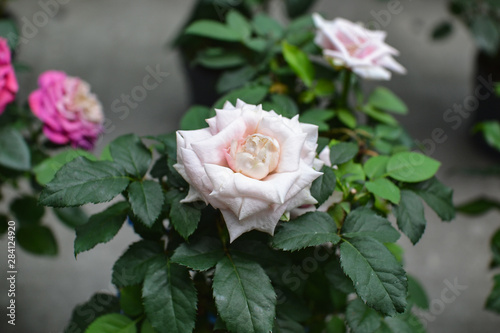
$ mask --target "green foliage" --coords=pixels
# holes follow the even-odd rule
[[[24,227],[20,227],[16,234],[16,238],[19,245],[25,250],[33,254],[40,255],[54,256],[57,255],[58,249],[57,243],[55,238],[51,230],[47,227],[39,225],[29,225]]]
[[[120,314],[114,313],[112,314],[107,314],[100,317],[95,321],[87,328],[85,332],[88,333],[137,333],[137,330],[135,325],[136,323],[127,317]]]
[[[283,225],[277,232],[273,240],[273,247],[288,251],[295,251],[306,247],[320,245],[329,242],[336,245],[340,240],[340,238],[337,234],[337,228],[335,223],[328,214],[321,212],[310,212],[296,218],[293,222],[289,222]]]
[[[389,180],[385,178],[379,178],[372,181],[366,182],[365,185],[368,191],[384,199],[386,199],[395,204],[398,204],[401,198],[400,189],[393,183]]]
[[[145,226],[151,227],[160,215],[164,203],[163,192],[161,186],[157,182],[149,180],[145,180],[143,181],[133,181],[128,187],[128,199],[133,213]]]
[[[352,142],[339,142],[330,147],[330,160],[333,165],[338,164],[342,164],[347,162],[354,158],[358,154],[359,148],[357,144]]]
[[[201,218],[201,214],[200,210],[196,208],[189,204],[185,204],[180,202],[185,195],[181,194],[175,197],[171,205],[170,214],[170,221],[179,234],[186,239],[195,231]]]
[[[105,243],[111,240],[118,233],[127,217],[129,210],[129,205],[125,202],[120,202],[113,205],[102,212],[91,216],[87,223],[76,227],[76,237],[74,247],[75,256],[82,252],[87,251],[91,249],[100,243]]]
[[[329,128],[327,121],[331,119],[335,116],[335,112],[331,110],[315,109],[311,109],[301,114],[300,118],[300,122],[313,124],[318,126],[320,132],[323,131],[327,131]]]
[[[53,210],[58,219],[62,222],[67,226],[71,228],[75,228],[76,227],[84,224],[88,222],[88,217],[86,213],[82,209],[78,207],[67,207],[65,208],[56,208]]]
[[[142,302],[142,294],[141,285],[133,285],[120,289],[120,308],[123,309],[124,313],[129,316],[134,317],[141,315],[145,311]]]
[[[250,86],[239,89],[235,90],[226,95],[222,97],[215,103],[214,108],[217,109],[222,109],[225,102],[228,101],[234,105],[236,104],[236,100],[240,99],[250,104],[260,104],[266,96],[268,92],[268,88],[264,86]]]
[[[384,243],[392,243],[397,241],[400,236],[399,232],[393,228],[390,222],[386,219],[378,215],[370,209],[368,208],[361,207],[348,214],[342,229],[342,236],[347,238],[364,237],[369,237]]]
[[[419,241],[425,231],[426,223],[423,206],[420,198],[414,193],[404,189],[401,193],[401,201],[394,211],[397,218],[397,222],[398,226],[403,233],[408,236],[408,237],[414,245]]]
[[[203,37],[211,38],[224,41],[229,41],[231,42],[240,41],[242,38],[239,32],[234,30],[234,29],[219,22],[207,20],[201,20],[193,23],[185,29],[185,33],[188,34],[195,35]]]
[[[270,281],[263,269],[257,263],[233,256],[227,256],[218,262],[216,268],[213,281],[213,294],[219,314],[230,331],[245,333],[267,332],[273,329],[273,320],[275,316],[275,311],[276,295]]]
[[[17,221],[23,226],[35,225],[40,223],[45,211],[44,206],[39,206],[35,197],[25,196],[12,201],[10,205],[10,210],[14,215]]]
[[[212,110],[206,107],[202,106],[192,106],[186,113],[181,120],[180,127],[183,130],[194,130],[203,128],[207,126],[206,120],[214,115]]]
[[[31,155],[27,144],[21,134],[13,128],[8,127],[0,128],[0,166],[22,171],[29,170],[31,163]]]
[[[110,145],[110,153],[113,161],[120,165],[130,175],[140,180],[146,173],[151,163],[152,158],[150,150],[145,146],[137,135],[131,134],[116,138]]]
[[[403,152],[393,155],[389,160],[387,166],[387,174],[394,179],[405,182],[420,182],[429,179],[434,176],[440,166],[440,163],[433,159],[419,153],[407,152]]]
[[[477,215],[484,214],[491,210],[495,209],[500,210],[500,202],[493,199],[485,198],[479,198],[474,200],[460,205],[456,208],[458,212],[465,214],[472,215]]]
[[[323,175],[317,178],[313,183],[311,187],[311,195],[318,201],[318,205],[322,205],[332,194],[332,189],[334,189],[336,185],[336,177],[334,172],[331,168],[327,166],[323,166],[322,171]]]
[[[500,274],[494,277],[494,285],[492,290],[486,301],[486,309],[493,311],[500,314]]]
[[[105,315],[119,312],[120,309],[119,304],[119,300],[114,296],[102,293],[96,293],[85,303],[77,306],[73,311],[70,323],[66,328],[64,332],[67,333],[79,333],[84,332],[91,323],[97,318]]]
[[[424,310],[428,310],[429,308],[429,300],[427,295],[425,291],[419,282],[413,277],[409,275],[408,276],[408,284],[409,300],[415,304],[415,305]]]
[[[475,125],[474,130],[482,132],[485,139],[488,144],[495,149],[500,150],[500,122],[496,121],[487,121],[485,122],[479,123]]]
[[[180,264],[195,270],[205,271],[215,266],[219,260],[221,260],[224,256],[224,252],[220,240],[208,237],[203,237],[203,238],[190,244],[184,243],[177,248],[172,258],[172,262]]]
[[[88,203],[100,203],[109,201],[122,192],[129,185],[129,179],[119,165],[113,162],[105,161],[100,161],[94,162],[82,157],[79,157],[65,165],[57,172],[55,177],[44,189],[41,193],[39,201],[43,205],[55,207],[79,206]]]
[[[490,245],[493,256],[492,262],[491,263],[491,267],[493,268],[500,267],[500,230],[498,230],[493,236],[491,240]]]
[[[455,210],[452,199],[453,197],[453,190],[450,188],[442,184],[438,179],[434,177],[420,184],[416,184],[413,190],[416,193],[434,210],[443,221],[452,221],[455,217]]]
[[[166,257],[157,257],[149,266],[145,276],[142,294],[143,294],[144,308],[152,327],[156,329],[159,333],[179,333],[190,332],[194,329],[196,316],[197,296],[196,290],[191,280],[187,269],[171,262]]]
[[[361,299],[356,299],[349,303],[346,312],[346,319],[347,323],[354,333],[374,332],[380,327],[381,323],[381,316],[374,310],[366,305]]]
[[[283,42],[282,49],[283,55],[286,61],[297,75],[304,83],[307,87],[311,87],[315,74],[314,68],[306,53],[305,53],[298,48],[286,42]]]
[[[400,99],[388,89],[383,87],[378,87],[373,91],[369,97],[368,102],[371,106],[386,111],[398,114],[408,114],[408,109],[404,102]]]

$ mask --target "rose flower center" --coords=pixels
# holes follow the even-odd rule
[[[278,165],[280,156],[280,148],[277,140],[265,135],[257,134],[252,134],[239,141],[233,140],[230,147],[227,150],[226,159],[230,167],[233,171],[258,180],[262,179],[275,170]]]

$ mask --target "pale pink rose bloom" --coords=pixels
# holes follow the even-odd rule
[[[32,111],[44,124],[43,131],[49,140],[58,144],[70,144],[75,148],[80,148],[88,150],[93,148],[98,137],[102,133],[103,127],[104,116],[101,105],[94,94],[90,93],[90,86],[84,81],[76,77],[71,77],[60,71],[47,71],[40,75],[39,80],[39,89],[31,93],[29,97],[29,103]]]
[[[300,123],[297,116],[292,119],[285,118],[272,111],[262,110],[262,106],[249,105],[238,99],[236,107],[227,101],[222,110],[216,110],[216,116],[207,120],[209,127],[196,131],[177,131],[177,160],[176,169],[190,185],[188,196],[181,202],[187,203],[200,200],[222,211],[232,242],[242,234],[251,230],[258,230],[272,234],[281,217],[298,206],[318,203],[310,194],[311,183],[322,174],[313,168],[316,152],[318,133],[318,126]]]
[[[3,113],[7,105],[15,100],[15,96],[19,89],[14,69],[11,62],[11,52],[6,39],[1,37],[0,38],[0,114]]]
[[[385,43],[386,32],[369,30],[360,25],[341,18],[330,21],[324,20],[319,14],[315,13],[313,18],[317,31],[315,42],[323,51],[324,57],[332,62],[334,66],[349,68],[355,73],[360,76],[367,79],[384,80],[388,80],[392,77],[390,70],[402,74],[406,73],[406,69],[392,58],[400,53],[398,51]]]

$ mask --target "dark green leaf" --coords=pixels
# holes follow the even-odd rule
[[[283,55],[286,61],[300,79],[304,82],[307,87],[311,87],[313,81],[315,76],[315,72],[314,67],[306,54],[298,48],[284,41],[282,45],[282,49]]]
[[[69,227],[72,228],[82,225],[88,222],[88,217],[86,213],[82,209],[78,207],[68,207],[66,208],[54,208],[54,212],[61,222],[62,222]]]
[[[273,239],[272,243],[273,247],[288,251],[293,251],[312,246],[320,245],[329,242],[336,244],[340,241],[340,237],[337,234],[337,227],[335,223],[327,213],[321,212],[309,212],[289,222],[283,224],[279,229]]]
[[[111,206],[102,212],[91,216],[89,220],[86,224],[76,227],[76,238],[74,244],[74,248],[75,256],[82,252],[87,251],[91,249],[100,243],[105,243],[111,240],[118,233],[127,217],[129,210],[129,205],[125,202],[120,202]]]
[[[408,114],[408,109],[402,100],[393,93],[388,89],[383,87],[378,87],[373,91],[369,97],[368,103],[374,107],[382,110],[399,114]]]
[[[29,252],[34,254],[41,255],[53,256],[57,254],[58,248],[56,240],[51,230],[45,226],[35,225],[31,225],[24,227],[20,227],[16,234],[16,238],[20,246],[25,250]]]
[[[263,86],[255,86],[251,87],[246,87],[239,89],[235,90],[219,99],[215,104],[213,108],[219,109],[223,108],[224,102],[228,101],[235,105],[237,99],[240,99],[246,103],[250,104],[254,104],[256,105],[262,103],[263,99],[264,99],[268,92],[268,88]]]
[[[159,216],[163,206],[164,200],[162,188],[159,183],[151,180],[145,180],[141,182],[135,181],[130,184],[127,190],[128,192],[128,199],[134,214],[144,224],[149,227],[151,227]]]
[[[198,53],[196,60],[195,58],[195,63],[198,63],[205,67],[212,69],[222,69],[235,67],[240,66],[246,64],[247,60],[242,54],[221,48],[211,48]]]
[[[500,267],[500,230],[498,230],[494,235],[491,240],[490,244],[493,256],[492,262],[491,265],[492,268]]]
[[[311,190],[311,195],[318,201],[318,205],[321,205],[332,195],[336,185],[336,177],[334,172],[331,168],[327,166],[323,166],[321,172],[324,174],[318,178],[312,183]]]
[[[497,24],[494,19],[483,15],[479,15],[474,18],[471,26],[471,30],[473,34],[476,41],[477,45],[480,49],[485,51],[491,55],[495,55],[498,50],[498,48],[500,41],[500,33],[498,29]]]
[[[223,73],[217,83],[217,92],[221,93],[229,91],[234,89],[239,88],[252,79],[257,73],[255,69],[251,66],[245,66],[231,71],[227,71]],[[206,127],[206,124],[202,127]],[[182,129],[182,122],[181,127]]]
[[[315,3],[315,0],[286,0],[285,2],[288,15],[292,18],[302,15]]]
[[[500,202],[492,199],[486,198],[479,198],[467,203],[458,206],[457,209],[460,213],[471,215],[478,215],[483,214],[493,209],[500,210]]]
[[[366,105],[360,110],[364,113],[370,117],[380,122],[388,125],[397,126],[398,122],[392,115],[388,114],[385,112],[375,108],[370,105]]]
[[[407,284],[407,279],[404,270],[394,257],[385,246],[373,238],[366,237],[356,237],[342,243],[340,247],[340,258],[342,267],[344,271],[352,280],[357,293],[369,306],[385,314],[390,315],[404,312],[406,308]]]
[[[212,109],[208,108],[209,107],[195,105],[190,108],[185,114],[181,120],[180,127],[183,130],[195,130],[207,127],[207,124],[205,120],[215,115]]]
[[[486,301],[486,309],[499,313],[500,313],[500,274],[494,276],[494,285],[492,290]]]
[[[64,165],[70,162],[76,158],[82,156],[92,161],[96,161],[96,157],[90,153],[84,150],[66,150],[66,151],[44,160],[44,161],[33,168],[37,182],[42,185],[45,185],[51,181],[54,177],[57,171]]]
[[[335,116],[335,112],[331,110],[316,109],[312,109],[304,112],[300,116],[300,121],[304,123],[308,123],[313,124],[318,126],[318,131],[327,131],[329,128],[327,121],[331,119]]]
[[[145,319],[147,320],[144,320],[141,326],[141,328],[140,332],[143,333],[157,333],[157,332],[152,326],[149,320]]]
[[[331,287],[332,287],[346,294],[350,294],[355,292],[354,287],[352,282],[345,274],[342,270],[340,262],[336,259],[327,264],[324,268],[324,272],[326,277],[330,283]]]
[[[392,156],[388,162],[387,167],[387,172],[389,176],[397,180],[408,182],[420,182],[429,179],[435,175],[440,166],[439,162],[422,154],[411,152],[401,152]]]
[[[251,261],[236,257],[225,257],[217,264],[213,281],[213,293],[215,301],[219,314],[226,324],[228,330],[241,333],[248,333],[269,332],[273,327],[273,320],[275,316],[275,311],[276,295],[268,277],[262,268],[257,264]]]
[[[500,151],[500,122],[496,121],[486,121],[476,125],[474,128],[474,131],[481,131],[487,143],[492,147]]]
[[[361,207],[352,211],[347,216],[342,228],[342,233],[344,237],[353,237],[368,236],[384,243],[392,243],[397,241],[400,237],[400,233],[392,227],[391,223],[385,218],[378,215],[369,208]]]
[[[172,204],[170,212],[170,221],[173,225],[176,230],[180,235],[186,239],[195,231],[197,227],[201,217],[201,211],[194,207],[189,204],[184,204],[180,202],[179,196]]]
[[[424,310],[427,310],[429,307],[429,302],[428,297],[424,289],[418,281],[413,277],[409,275],[408,276],[408,286],[409,298],[415,305]]]
[[[419,195],[438,215],[443,221],[452,221],[455,217],[455,208],[453,204],[453,190],[440,182],[434,177],[423,183],[417,184],[413,191]]]
[[[242,40],[242,38],[240,34],[232,28],[225,25],[219,22],[208,20],[199,20],[196,21],[186,28],[185,33],[213,39],[225,41],[234,42]]]
[[[124,175],[123,171],[115,162],[103,161],[92,162],[82,157],[79,157],[62,167],[57,173],[55,177],[46,187],[41,193],[39,201],[43,205],[55,207],[80,206],[89,203],[100,203],[109,201],[122,192],[126,188],[129,183],[129,178]]]
[[[128,286],[120,289],[120,306],[124,313],[129,316],[134,317],[138,316],[144,312],[144,308],[142,302],[142,285],[134,285],[132,286]]]
[[[172,263],[165,257],[159,257],[152,263],[147,271],[144,282],[143,291],[143,297],[145,312],[152,326],[160,333],[181,333],[192,332],[195,326],[197,303],[197,297],[196,290],[192,281],[186,268]]]
[[[280,24],[275,20],[267,15],[260,13],[253,17],[252,25],[257,34],[263,37],[274,39],[279,39],[283,35],[284,31]]]
[[[96,320],[86,329],[85,333],[136,333],[137,331],[134,321],[127,317],[121,314],[115,313],[107,314],[100,317]]]
[[[332,165],[342,164],[347,162],[353,159],[357,155],[359,148],[356,143],[348,142],[340,142],[330,147],[330,158]]]
[[[381,321],[381,317],[376,311],[369,307],[364,304],[362,300],[356,299],[350,302],[346,310],[346,319],[347,323],[354,333],[374,332],[380,327]]]
[[[171,259],[174,262],[188,267],[195,270],[204,271],[214,267],[218,261],[222,259],[224,255],[222,244],[217,238],[204,237],[200,239],[192,240],[190,244],[186,243],[181,244],[175,251]]]
[[[296,115],[297,115],[299,110],[297,104],[289,97],[285,95],[279,95],[273,94],[275,95],[271,95],[271,102],[267,102],[263,103],[264,110],[273,110],[277,113],[284,116],[284,117],[291,118]]]
[[[112,283],[118,287],[130,286],[140,284],[143,280],[151,261],[155,258],[163,254],[163,244],[160,242],[142,240],[131,245],[127,250],[115,263],[113,267],[112,279]]]
[[[71,320],[64,332],[67,333],[80,333],[85,332],[86,328],[97,318],[106,314],[118,312],[120,311],[119,302],[115,296],[102,293],[97,293],[86,303],[76,306],[73,312]]]
[[[419,241],[425,230],[426,222],[423,205],[420,198],[414,193],[404,189],[401,193],[401,200],[399,205],[395,207],[394,211],[399,229],[405,234],[406,234],[413,244],[415,244]]]
[[[252,28],[250,24],[246,18],[236,10],[232,10],[227,14],[226,19],[226,21],[228,26],[239,34],[242,40],[247,39],[245,38],[251,37],[250,36],[252,32]]]
[[[12,169],[25,171],[30,169],[31,165],[31,158],[29,148],[21,134],[13,128],[8,127],[0,128],[0,165]]]
[[[330,319],[327,324],[326,329],[326,333],[346,333],[347,330],[346,325],[343,319],[335,316]]]
[[[389,180],[385,178],[379,178],[372,181],[366,182],[365,185],[368,191],[384,199],[388,200],[394,204],[398,204],[400,200],[400,190],[394,183]]]
[[[2,214],[0,214],[0,235],[1,235],[5,234],[8,230],[9,224],[8,226],[9,219],[6,215]]]
[[[432,33],[432,38],[435,40],[440,40],[446,38],[450,36],[453,30],[453,27],[451,23],[447,21],[446,21],[439,23],[434,29]]]
[[[151,163],[152,157],[151,151],[145,146],[137,135],[133,134],[129,134],[127,135],[121,136],[110,143],[110,152],[114,162],[120,165],[129,174],[134,176],[140,180],[146,173]]]
[[[338,109],[340,110],[336,110],[337,114],[338,117],[341,122],[350,128],[353,129],[355,128],[357,124],[357,120],[355,116],[349,110],[345,109]]]
[[[36,197],[24,196],[13,201],[10,206],[10,210],[14,215],[17,220],[21,225],[32,225],[40,223],[46,209],[42,206],[39,206]]]
[[[295,320],[289,317],[285,316],[279,316],[279,315],[275,318],[274,323],[274,325],[272,331],[274,333],[305,333],[306,331],[304,327],[299,323]]]

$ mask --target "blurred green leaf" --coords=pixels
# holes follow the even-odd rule
[[[211,109],[207,107],[203,106],[195,105],[190,108],[184,115],[181,120],[180,125],[180,130],[195,130],[207,127],[206,119],[207,119],[215,115],[215,112]]]
[[[432,178],[436,173],[440,167],[441,163],[422,154],[411,152],[403,152],[393,155],[389,160],[387,166],[387,174],[392,178],[400,181],[414,183],[423,181]]]
[[[315,75],[315,71],[313,66],[306,53],[302,51],[297,47],[290,44],[285,41],[282,44],[283,55],[286,61],[298,76],[305,84],[307,87],[311,87]]]
[[[135,324],[137,324],[129,318],[121,314],[115,313],[107,314],[97,318],[85,331],[87,333],[136,333],[137,331]]]
[[[388,200],[394,204],[398,204],[400,200],[401,195],[400,190],[394,183],[389,180],[385,178],[379,178],[372,181],[366,182],[365,185],[368,191],[384,199]]]
[[[61,222],[62,222],[67,226],[71,228],[75,228],[80,225],[82,225],[88,222],[88,217],[86,213],[79,207],[68,207],[64,208],[54,208],[54,212]]]
[[[493,56],[498,50],[500,42],[500,32],[495,21],[491,18],[483,15],[484,16],[478,16],[473,19],[471,26],[471,30],[478,46],[482,50]]]
[[[124,287],[120,289],[120,306],[124,313],[129,316],[134,317],[138,316],[144,312],[144,309],[142,303],[142,285],[134,285],[130,286]]]
[[[77,306],[73,309],[71,320],[63,333],[80,333],[85,332],[86,328],[97,318],[110,313],[116,313],[120,311],[119,302],[116,296],[102,293],[96,293],[85,303]]]
[[[311,190],[311,195],[318,201],[317,205],[320,206],[332,195],[336,185],[336,177],[334,172],[331,168],[327,166],[323,166],[321,172],[324,174],[318,178],[312,183]]]
[[[415,278],[409,275],[408,276],[408,285],[409,297],[411,301],[415,303],[415,305],[424,310],[430,309],[429,308],[429,300],[424,288],[421,285]]]
[[[350,302],[346,310],[346,321],[349,326],[355,333],[360,332],[372,332],[376,331],[379,327],[381,323],[381,316],[373,309],[364,304],[362,300],[356,299]]]
[[[420,239],[425,231],[426,223],[423,206],[420,197],[408,190],[403,190],[401,193],[401,203],[395,208],[394,212],[396,216],[398,226],[403,233],[406,234],[413,244],[416,244]]]
[[[493,209],[500,210],[500,201],[495,200],[482,197],[484,198],[479,198],[467,203],[458,206],[457,211],[464,214],[473,215],[479,215],[484,214],[489,211]]]
[[[316,109],[312,109],[306,111],[300,115],[300,121],[304,123],[308,123],[313,124],[318,126],[318,131],[327,131],[329,128],[327,121],[331,119],[335,116],[335,112],[332,110]]]
[[[16,199],[10,204],[10,210],[14,215],[17,220],[22,226],[35,225],[40,223],[43,216],[45,212],[45,208],[38,205],[38,200],[34,197],[28,196],[24,196]]]
[[[432,38],[435,40],[441,40],[446,38],[450,36],[453,31],[453,26],[450,22],[446,21],[443,21],[434,27],[432,34]]]
[[[238,88],[239,88],[252,79],[257,73],[257,72],[252,66],[248,66],[248,65],[234,70],[224,72],[221,76],[217,83],[217,92],[222,93]]]
[[[370,95],[368,99],[368,103],[373,107],[386,111],[391,112],[398,114],[408,114],[408,109],[404,102],[392,92],[388,89],[383,87],[377,87]]]
[[[23,137],[17,130],[9,127],[0,128],[0,165],[12,169],[24,171],[29,170],[31,166],[31,155],[28,146]]]
[[[345,163],[353,159],[359,152],[359,148],[357,143],[349,142],[340,142],[330,147],[330,158],[332,165],[337,165]]]
[[[216,21],[206,20],[199,20],[194,22],[186,28],[185,33],[188,34],[219,40],[231,42],[235,42],[239,41],[243,39],[239,32],[228,26]]]
[[[375,179],[384,176],[386,173],[387,164],[388,164],[390,157],[388,156],[380,156],[382,155],[378,156],[372,157],[365,162],[364,166],[364,170],[368,178],[373,179]]]
[[[500,274],[494,276],[494,285],[492,290],[490,294],[487,299],[485,307],[489,310],[498,313],[500,313]]]
[[[37,225],[28,225],[30,226],[20,227],[17,232],[16,238],[20,246],[25,250],[29,252],[34,254],[41,255],[53,256],[57,255],[58,249],[57,243],[55,238],[51,230],[45,226]]]
[[[241,14],[236,10],[231,10],[226,17],[227,26],[237,32],[240,36],[242,40],[244,40],[251,36],[252,28],[248,20]]]
[[[222,109],[226,101],[228,101],[234,105],[236,104],[236,100],[239,99],[249,104],[261,104],[264,99],[268,93],[268,88],[264,86],[251,86],[249,87],[244,87],[233,91],[226,95],[222,97],[215,103],[214,108],[217,109]]]

